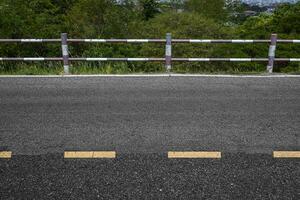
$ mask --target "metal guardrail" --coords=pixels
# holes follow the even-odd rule
[[[275,58],[276,54],[276,47],[277,43],[287,43],[300,44],[300,40],[289,40],[277,39],[277,34],[272,34],[270,40],[220,40],[198,39],[172,39],[170,32],[167,34],[166,39],[68,39],[66,32],[61,34],[61,39],[0,39],[0,43],[49,43],[60,42],[62,46],[62,57],[35,57],[29,58],[31,57],[22,58],[18,57],[14,58],[13,57],[9,58],[0,57],[0,61],[63,61],[64,65],[64,74],[70,74],[69,68],[70,62],[77,61],[115,61],[138,62],[165,62],[165,66],[168,73],[172,68],[172,62],[241,62],[268,62],[267,69],[269,73],[273,73],[274,63],[275,61],[283,62],[300,62],[300,58]],[[69,57],[68,43],[165,43],[166,45],[164,58],[73,58]],[[199,44],[203,43],[220,44],[243,44],[266,43],[270,44],[269,50],[269,54],[268,58],[172,58],[172,44],[181,43]]]

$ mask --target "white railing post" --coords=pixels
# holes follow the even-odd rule
[[[68,74],[70,73],[69,66],[69,54],[68,50],[67,37],[67,33],[62,33],[61,35],[62,51],[63,58],[64,70],[64,74]]]
[[[276,50],[277,38],[277,34],[272,34],[271,37],[271,43],[269,49],[269,59],[267,69],[268,73],[273,73],[274,62],[276,55]]]
[[[167,72],[170,72],[172,68],[172,38],[171,33],[167,33],[166,38],[166,46],[165,59],[165,63],[166,61],[165,65]]]

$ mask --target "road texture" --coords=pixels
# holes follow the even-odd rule
[[[67,78],[0,78],[0,151],[12,151],[11,159],[0,159],[0,199],[281,199],[299,199],[300,171],[298,158],[273,158],[273,151],[300,151],[300,78],[241,77],[84,77]],[[168,151],[197,151],[222,152],[221,159],[168,159]],[[116,151],[116,158],[108,159],[64,159],[64,151]]]

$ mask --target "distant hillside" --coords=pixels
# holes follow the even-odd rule
[[[296,3],[300,0],[242,0],[244,3],[257,5],[266,6],[274,4],[283,3]]]

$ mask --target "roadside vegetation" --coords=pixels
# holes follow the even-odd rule
[[[226,4],[224,0],[207,1],[203,0],[172,0],[161,3],[154,0],[126,0],[122,1],[108,0],[1,0],[0,5],[0,38],[59,38],[62,32],[67,32],[70,38],[164,38],[167,32],[171,32],[174,38],[208,39],[269,39],[271,33],[277,33],[281,39],[300,39],[300,2],[294,5],[288,4],[282,4],[272,13],[262,13],[258,16],[246,17],[235,13],[241,13],[246,10],[246,6],[236,1]],[[251,44],[247,45],[233,44],[176,44],[173,48],[174,57],[268,57],[268,44]],[[70,48],[70,56],[75,57],[164,57],[164,44],[73,44]],[[117,73],[160,73],[164,71],[164,65],[160,63],[131,63],[83,62],[77,63],[73,62],[71,71],[75,74],[93,74],[102,73],[106,74]],[[267,63],[227,63],[218,62],[214,63],[174,63],[174,72],[181,73],[260,73],[265,71]],[[0,57],[61,57],[60,44],[6,44],[0,43]],[[59,74],[63,72],[62,63],[56,62],[36,63],[0,62],[0,74]],[[300,44],[279,44],[277,53],[277,57],[295,58],[300,57]],[[300,64],[284,62],[275,64],[275,72],[284,73],[300,73]]]

